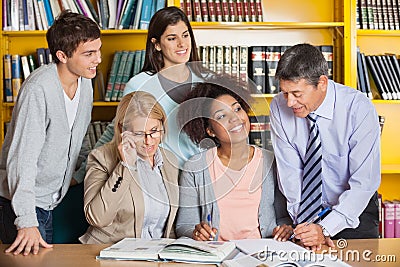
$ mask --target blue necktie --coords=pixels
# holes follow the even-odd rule
[[[306,222],[317,215],[322,210],[322,179],[321,175],[322,171],[322,150],[318,127],[316,123],[317,118],[317,114],[309,114],[307,118],[310,124],[310,133],[307,145],[303,174],[302,190],[301,195],[301,200],[299,208],[299,212],[297,215],[297,223],[301,223]]]

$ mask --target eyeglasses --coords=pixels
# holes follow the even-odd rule
[[[149,133],[141,132],[133,132],[133,135],[135,139],[140,140],[146,139],[148,136],[152,138],[152,139],[159,138],[161,137],[161,133],[165,130],[154,130]]]

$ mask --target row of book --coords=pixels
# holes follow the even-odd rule
[[[114,53],[112,64],[108,79],[107,86],[103,87],[106,91],[100,92],[100,99],[104,99],[104,101],[120,101],[122,97],[125,86],[129,79],[141,71],[144,63],[145,54],[145,50],[137,50],[133,51],[118,51]]]
[[[400,0],[357,0],[356,25],[358,29],[364,29],[387,30],[400,30]]]
[[[400,200],[387,201],[389,200],[382,201],[382,197],[383,196],[379,195],[379,213],[380,225],[379,223],[380,229],[380,236],[384,238],[400,238]]]
[[[68,9],[76,13],[82,14],[90,18],[98,23],[102,29],[147,29],[151,18],[156,11],[164,7],[166,3],[165,0],[97,0],[95,7],[90,0],[3,0],[3,15],[2,19],[4,31],[12,31],[47,30],[53,23],[55,18],[59,15],[62,10]]]
[[[4,90],[4,102],[15,102],[23,81],[29,76],[31,72],[35,70],[39,66],[52,62],[53,60],[52,56],[48,48],[36,48],[36,54],[22,55],[17,55],[5,54],[3,59],[4,67],[4,82],[3,86]]]
[[[263,9],[261,0],[181,0],[180,3],[181,8],[187,15],[190,21],[203,22],[263,22]]]
[[[396,55],[392,54],[380,55],[366,55],[358,51],[357,54],[357,88],[371,99],[375,98],[387,100],[395,100],[400,99],[400,65]]]

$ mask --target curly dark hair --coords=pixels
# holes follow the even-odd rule
[[[215,99],[223,95],[229,95],[236,99],[247,114],[250,109],[251,96],[249,90],[241,84],[230,78],[223,77],[218,75],[196,85],[190,93],[186,97],[184,102],[180,105],[177,117],[179,127],[189,136],[192,141],[198,144],[205,138],[210,138],[214,139],[214,142],[218,144],[218,140],[214,137],[209,136],[206,131],[209,126],[210,111],[211,105]]]

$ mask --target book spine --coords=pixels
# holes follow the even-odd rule
[[[393,88],[392,87],[394,95],[395,93],[394,99],[400,99],[400,82],[399,77],[396,72],[393,65],[389,55],[383,55],[382,57],[386,66],[389,71],[389,75],[392,80]]]
[[[383,78],[386,82],[387,88],[386,86],[386,91],[388,95],[390,100],[395,99],[397,99],[397,94],[394,93],[394,89],[393,80],[390,76],[389,70],[385,63],[383,56],[375,56],[376,60],[377,60],[380,71]]]
[[[12,83],[12,56],[9,54],[5,54],[4,57],[4,96],[5,102],[13,102]]]
[[[30,72],[33,72],[36,68],[36,64],[34,58],[35,57],[31,54],[30,54],[27,56],[29,68]]]
[[[263,11],[262,4],[261,0],[256,0],[255,4],[256,4],[257,20],[258,22],[262,22],[263,20]]]
[[[225,74],[230,75],[232,74],[231,63],[231,47],[229,46],[223,46],[223,70]]]
[[[394,202],[393,200],[394,206],[394,237],[396,238],[400,238],[400,201],[396,200]]]
[[[12,55],[11,68],[12,66],[11,72],[12,70],[12,87],[13,101],[16,102],[18,94],[22,84],[21,64],[20,57],[19,55]]]
[[[379,221],[379,237],[382,238],[383,238],[384,233],[383,230],[383,210],[382,199],[382,195],[380,194],[378,194],[378,205]]]
[[[396,55],[391,55],[390,58],[390,60],[394,68],[395,74],[396,78],[397,76],[400,81],[400,68]],[[400,95],[398,95],[399,100],[400,99]]]
[[[136,2],[135,0],[129,0],[125,9],[123,13],[119,27],[119,29],[127,29],[129,28],[129,24],[132,17],[136,13],[134,13]],[[101,2],[100,0],[99,2]]]
[[[52,25],[54,21],[54,16],[53,16],[49,0],[43,0],[45,10],[46,14],[46,16],[49,28],[51,25],[52,27]]]
[[[208,46],[199,46],[199,47],[198,51],[199,49],[200,57],[202,62],[202,66],[207,69],[209,68],[209,57]]]
[[[39,11],[43,27],[43,30],[47,30],[49,26],[47,17],[44,4],[44,0],[37,0]]]
[[[383,13],[382,4],[381,0],[376,0],[377,13],[378,19],[378,28],[379,30],[383,30],[385,28],[384,23]]]
[[[222,0],[221,3],[222,11],[222,15],[223,21],[228,22],[229,22],[230,17],[229,14],[229,10],[228,1],[226,0]]]
[[[221,22],[223,21],[222,17],[223,18],[221,2],[220,0],[214,0],[215,6],[216,20],[217,22]]]
[[[223,50],[223,46],[219,45],[220,46],[216,46],[215,55],[215,66],[216,70],[215,70],[217,74],[219,74],[223,73],[223,56],[224,58]]]
[[[255,84],[257,89],[260,93],[266,93],[266,58],[265,47],[263,46],[254,46],[252,47],[251,48],[251,63],[250,61],[251,67],[250,66],[249,69],[251,73],[249,76]]]
[[[374,18],[372,2],[371,0],[367,0],[367,19],[368,29],[374,29]]]
[[[142,29],[147,30],[150,22],[151,16],[151,14],[152,0],[144,0],[142,6],[141,16],[140,20],[140,24],[139,29]]]
[[[374,24],[374,29],[379,29],[378,10],[377,9],[377,1],[381,1],[379,0],[371,0],[372,11]]]
[[[186,12],[185,12],[187,16],[189,21],[193,21],[192,12],[192,4],[191,0],[186,0],[185,4],[186,10]]]
[[[216,20],[216,15],[215,0],[208,0],[208,8],[210,19],[211,22],[215,22]]]
[[[366,96],[369,97],[367,96],[366,87],[366,79],[367,79],[364,75],[364,73],[362,61],[361,56],[360,49],[361,48],[357,47],[357,67],[358,83],[358,87],[361,92]]]
[[[255,22],[257,21],[256,6],[255,0],[249,0],[249,4],[250,16],[250,20],[251,22]]]
[[[237,9],[236,5],[236,1],[232,0],[229,0],[228,4],[229,8],[230,21],[232,22],[236,22],[237,20],[237,12],[236,14]]]
[[[388,9],[388,5],[387,0],[383,0],[381,1],[382,9],[382,13],[384,28],[384,30],[389,30],[390,28],[389,14]]]
[[[194,0],[193,3],[193,13],[194,21],[198,22],[202,22],[201,11],[202,13],[201,8],[200,0]]]
[[[247,82],[248,80],[248,61],[249,63],[248,56],[249,58],[248,51],[248,47],[246,46],[240,46],[239,49],[239,59],[240,57],[239,66],[239,72],[240,80],[244,82]]]
[[[394,223],[395,215],[394,204],[388,201],[384,201],[384,208],[385,206],[384,213],[384,237],[387,238],[394,238],[395,235],[394,230]]]
[[[28,61],[27,56],[21,56],[21,62],[23,74],[25,81],[30,74],[29,64]]]
[[[215,72],[216,70],[216,47],[214,46],[209,46],[208,48],[209,56],[209,60],[208,64],[209,68],[210,71]]]
[[[239,47],[237,46],[232,46],[231,49],[231,73],[232,77],[235,77],[238,81],[240,77],[239,74],[239,60],[240,62],[239,55]]]
[[[370,81],[368,73],[368,70],[365,58],[365,54],[364,53],[360,53],[362,67],[364,72],[365,82],[365,86],[366,94],[369,99],[373,99],[373,97],[371,89]]]
[[[250,0],[243,0],[243,11],[244,21],[246,22],[250,22],[250,14],[249,7],[249,3],[248,1]]]
[[[243,8],[242,1],[240,0],[233,0],[236,2],[237,16],[237,20],[238,22],[242,22],[244,21],[243,14]]]
[[[208,8],[207,1],[205,0],[201,0],[200,3],[201,11],[201,15],[203,19],[204,22],[208,22],[209,21]]]
[[[275,75],[278,63],[280,59],[281,54],[280,50],[280,46],[267,46],[265,50],[266,56],[265,55],[267,74],[267,80],[266,89],[265,93],[274,94],[278,93],[279,91],[279,81],[275,79]]]
[[[11,31],[18,31],[19,29],[19,1],[21,0],[11,0],[11,11],[10,15],[11,19]]]

